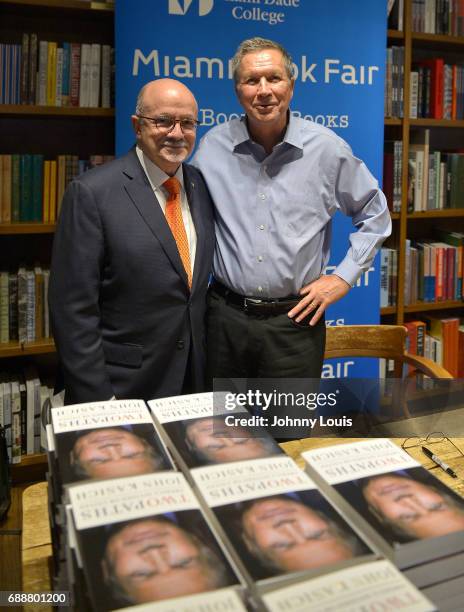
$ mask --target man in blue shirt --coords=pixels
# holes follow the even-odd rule
[[[193,163],[203,172],[215,204],[216,216],[216,244],[213,267],[214,279],[209,295],[208,354],[210,377],[320,378],[325,340],[324,310],[347,294],[364,270],[369,268],[378,249],[392,229],[386,201],[376,181],[362,161],[354,157],[348,144],[330,130],[312,122],[294,117],[289,111],[294,85],[292,61],[287,51],[275,42],[258,37],[242,42],[232,61],[237,96],[246,115],[214,128],[203,138]],[[350,235],[350,248],[331,276],[323,273],[329,259],[332,219],[338,209],[351,217],[357,231]]]

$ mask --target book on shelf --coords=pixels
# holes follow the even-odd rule
[[[403,30],[404,1],[405,0],[389,0],[387,4],[388,28],[401,31]]]
[[[384,163],[383,186],[383,190],[386,196],[389,209],[393,212],[400,212],[401,208],[401,196],[402,190],[401,186],[402,180],[402,141],[385,141],[384,146]]]
[[[35,341],[50,337],[49,310],[47,297],[49,270],[44,268],[39,264],[35,264],[33,269],[20,266],[17,271],[2,271],[0,275],[0,303],[3,307],[3,314],[0,318],[0,343],[5,343],[17,341],[23,343]]]
[[[181,473],[171,471],[75,485],[69,491],[78,557],[81,561],[89,593],[95,610],[102,611],[150,602],[155,602],[213,591],[228,593],[229,589],[240,595],[244,591],[243,582],[227,552],[211,527],[196,497]]]
[[[112,89],[114,85],[111,78],[112,66],[114,59],[110,46],[97,43],[77,43],[66,41],[62,42],[39,40],[36,33],[23,33],[19,44],[0,43],[0,104],[27,104],[55,106],[110,107],[113,94]]]
[[[396,567],[387,560],[376,560],[333,572],[308,580],[300,581],[288,586],[267,592],[262,596],[267,612],[276,612],[289,611],[294,612],[325,612],[329,610],[386,610],[403,609],[412,612],[434,612],[438,608],[418,590]]]
[[[403,117],[404,113],[403,109],[404,85],[404,46],[393,46],[387,48],[386,65],[385,100],[385,117]]]
[[[459,331],[460,321],[458,317],[450,317],[426,314],[422,316],[427,324],[429,334],[440,341],[442,346],[442,361],[441,365],[454,377],[458,377],[458,361],[459,339]]]
[[[414,0],[412,4],[412,32],[447,35],[454,36],[460,36],[464,35],[464,25],[462,0]]]
[[[396,249],[382,247],[380,253],[380,283],[381,287],[380,300],[380,306],[383,307],[395,306],[396,302],[397,282],[397,260],[398,254]]]
[[[82,480],[111,478],[171,470],[174,466],[158,433],[145,403],[141,400],[112,400],[104,402],[94,402],[51,408],[51,429],[56,466],[56,472],[60,485],[65,486]]]
[[[42,154],[2,154],[0,159],[3,195],[0,219],[0,223],[11,223],[31,222],[54,223],[58,217],[61,201],[67,186],[74,178],[99,163],[105,163],[115,158],[111,155],[91,155],[87,160],[81,159],[76,155],[66,154],[59,155],[53,160],[46,160]]]
[[[304,452],[303,456],[308,472],[343,515],[355,521],[367,539],[400,568],[404,568],[464,551],[464,500],[433,476],[408,454],[388,439],[378,439],[338,445]]]

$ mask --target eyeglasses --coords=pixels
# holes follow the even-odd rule
[[[152,117],[137,115],[137,117],[147,120],[158,129],[168,132],[172,131],[178,122],[183,132],[194,132],[200,123],[198,120],[191,118],[183,118],[179,119],[168,115],[163,115],[155,117]]]
[[[458,453],[462,456],[464,456],[464,453],[455,445],[453,441],[442,432],[433,432],[424,437],[419,437],[417,436],[406,438],[401,445],[404,451],[408,452],[408,449],[419,447],[425,444],[429,445],[446,441],[450,443]]]

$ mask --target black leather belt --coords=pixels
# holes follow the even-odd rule
[[[268,316],[286,313],[301,300],[296,296],[290,296],[283,298],[271,299],[246,297],[236,293],[214,279],[210,287],[215,293],[221,296],[230,304],[244,311],[249,314],[266,315]]]

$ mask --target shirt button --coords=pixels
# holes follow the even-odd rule
[[[177,349],[180,350],[184,349],[185,343],[183,340],[178,340],[177,343]]]
[[[263,290],[262,286],[258,286],[257,290],[261,293]]]
[[[260,230],[264,230],[265,228],[265,227],[262,223],[259,227]]]
[[[262,262],[263,261],[263,257],[262,256],[258,256],[258,258],[257,258],[259,262]]]
[[[260,198],[263,200],[267,199],[266,198],[266,195],[264,194],[260,194]]]

